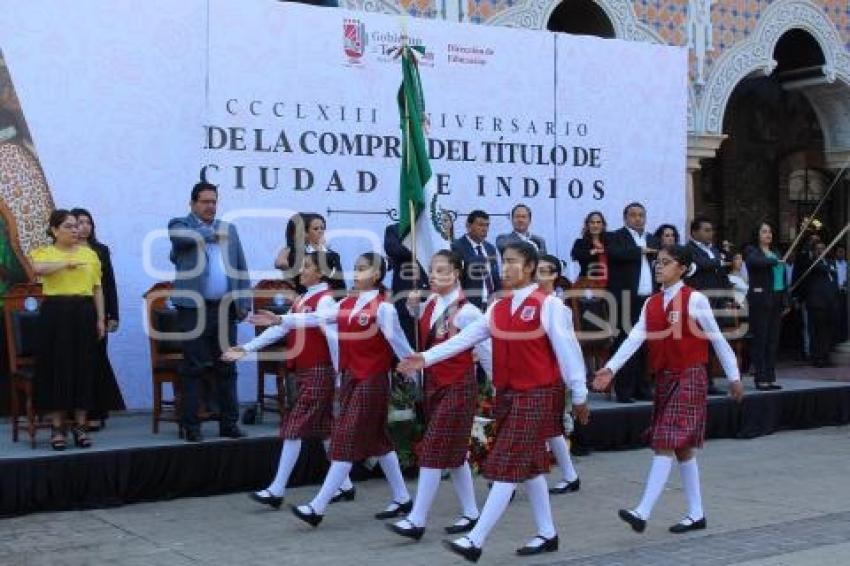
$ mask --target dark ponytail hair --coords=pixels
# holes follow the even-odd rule
[[[464,267],[463,260],[459,254],[451,250],[446,249],[442,249],[435,252],[432,258],[435,257],[443,257],[449,262],[453,269],[463,272]]]
[[[688,247],[680,245],[674,245],[672,246],[666,246],[661,248],[661,250],[666,252],[678,264],[689,269],[693,261],[693,255]]]
[[[539,256],[538,249],[530,243],[525,241],[512,241],[507,244],[502,251],[502,256],[509,249],[514,250],[522,256],[524,260],[524,264],[531,264],[534,270],[536,270],[539,260]]]
[[[376,287],[381,293],[385,293],[387,290],[382,282],[386,275],[387,271],[387,262],[382,254],[375,252],[366,252],[361,254],[358,259],[363,259],[373,267],[378,270],[379,276],[377,280]]]
[[[538,263],[544,261],[554,266],[556,278],[560,278],[562,275],[562,264],[561,260],[553,255],[549,254],[544,254],[539,257]]]
[[[58,229],[67,218],[73,216],[72,212],[66,209],[57,209],[51,212],[48,222],[48,227],[46,231],[49,238],[55,243],[56,239],[51,229]]]

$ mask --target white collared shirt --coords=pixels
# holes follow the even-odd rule
[[[638,296],[648,296],[652,294],[652,273],[648,259],[644,253],[641,257],[641,263],[640,276],[637,291]],[[626,226],[635,243],[639,248],[643,249],[647,248],[646,233],[640,234],[631,228]]]
[[[847,283],[847,264],[846,260],[836,260],[835,265],[837,277],[837,283],[840,289],[846,287]]]
[[[697,321],[705,336],[711,342],[729,381],[740,381],[740,375],[735,354],[720,330],[707,297],[698,291],[691,291],[688,307],[689,315]],[[616,374],[640,347],[647,338],[646,319],[646,310],[649,300],[643,306],[639,319],[625,340],[612,358],[604,366]],[[663,305],[666,310],[669,303],[684,286],[684,282],[680,281],[675,284],[663,290]]]
[[[480,247],[485,262],[484,265],[486,272],[484,276],[481,280],[481,298],[482,304],[486,304],[489,298],[489,294],[486,283],[486,278],[489,277],[493,286],[495,287],[495,281],[493,280],[490,262],[490,260],[484,240],[477,244],[468,234],[464,235],[472,247],[473,251],[476,256],[478,255],[478,248]]]
[[[571,312],[557,297],[549,295],[544,300],[541,311],[541,321],[544,331],[548,337],[556,356],[562,378],[571,391],[573,403],[578,405],[585,403],[587,398],[586,373],[583,356],[573,329]],[[496,302],[490,305],[484,315],[467,326],[457,335],[449,340],[431,348],[423,353],[427,367],[465,350],[491,337],[491,322]],[[513,291],[511,298],[511,314],[519,307],[537,287],[535,283]]]

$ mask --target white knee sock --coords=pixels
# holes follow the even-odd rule
[[[332,461],[330,468],[319,492],[309,504],[317,514],[324,514],[324,513],[331,499],[350,472],[352,466],[352,462],[336,461]]]
[[[578,479],[578,474],[573,465],[566,440],[562,434],[548,439],[547,443],[552,453],[563,476],[563,479],[569,482],[572,482]]]
[[[702,506],[699,473],[696,457],[694,457],[689,460],[680,463],[680,471],[683,489],[685,493],[688,505],[688,515],[692,520],[696,521],[704,517],[704,512]]]
[[[411,523],[418,527],[424,527],[427,521],[428,514],[438,490],[441,479],[442,470],[440,469],[422,467],[420,469],[416,495],[413,507],[407,518]]]
[[[339,489],[346,490],[346,491],[350,490],[353,486],[352,481],[351,483],[350,477],[346,476],[345,480],[344,480]],[[327,440],[323,440],[323,446],[327,455],[331,454],[330,453],[330,439],[325,439]]]
[[[494,482],[483,507],[480,517],[476,525],[473,529],[466,537],[477,547],[481,548],[487,537],[506,509],[515,490],[515,484],[506,482]],[[461,539],[460,545],[466,542]]]
[[[634,510],[642,519],[648,520],[654,506],[661,494],[667,482],[672,465],[673,460],[670,456],[654,455],[641,502]]]
[[[392,493],[393,501],[400,503],[405,503],[411,499],[402,475],[398,458],[395,451],[392,451],[378,458],[379,463],[390,486]]]
[[[277,497],[283,497],[288,480],[299,456],[302,442],[300,439],[284,439],[282,449],[276,474],[271,484],[267,489],[269,491]]]
[[[546,480],[543,475],[539,475],[524,482],[528,498],[531,505],[534,518],[537,529],[537,534],[548,539],[553,537],[556,533],[551,512],[550,502]]]
[[[464,516],[474,519],[479,516],[479,512],[475,496],[474,486],[471,469],[467,461],[461,466],[451,470],[451,478],[455,492],[461,505],[461,511]]]

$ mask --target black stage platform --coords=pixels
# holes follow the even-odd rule
[[[238,440],[218,440],[216,423],[205,424],[206,442],[188,445],[177,438],[176,425],[165,424],[159,435],[150,434],[150,416],[141,412],[113,416],[105,430],[94,435],[95,446],[87,450],[70,448],[63,452],[52,452],[48,445],[49,431],[40,431],[38,447],[33,451],[25,439],[13,444],[8,421],[0,425],[0,517],[34,512],[105,507],[137,502],[245,491],[264,487],[273,475],[280,449],[275,416],[268,417],[263,424],[242,427],[250,437]],[[775,392],[758,392],[749,387],[744,403],[739,406],[726,397],[710,397],[707,438],[752,438],[781,430],[850,424],[850,383],[797,379],[782,379],[784,390]],[[643,446],[642,435],[649,421],[651,404],[617,405],[594,393],[591,398],[592,418],[585,437],[594,450],[628,449]],[[304,444],[302,456],[293,473],[290,485],[316,483],[322,479],[327,467],[322,446],[314,441]],[[366,468],[356,467],[352,477],[355,481],[372,475]]]

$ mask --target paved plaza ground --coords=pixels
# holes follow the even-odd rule
[[[684,512],[685,502],[676,468],[644,535],[635,534],[616,518],[617,508],[637,502],[650,458],[650,451],[599,452],[576,460],[582,480],[581,492],[551,498],[562,545],[559,552],[529,559],[514,557],[514,549],[534,533],[530,512],[522,489],[486,545],[480,564],[673,565],[683,564],[794,565],[846,565],[850,554],[850,426],[780,433],[758,439],[709,441],[700,457],[708,530],[677,537],[666,530]],[[451,522],[456,510],[451,482],[443,481],[428,530],[420,543],[408,542],[389,533],[371,514],[387,503],[388,489],[382,479],[359,482],[357,500],[332,506],[320,528],[313,530],[294,519],[286,509],[275,511],[257,506],[242,494],[131,505],[113,509],[39,514],[0,520],[0,565],[71,565],[310,564],[394,564],[408,566],[458,563],[441,546],[442,526]],[[287,502],[298,503],[311,499],[316,487],[307,486],[288,490]],[[477,477],[478,499],[483,502],[487,482]]]

